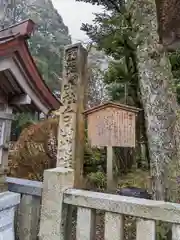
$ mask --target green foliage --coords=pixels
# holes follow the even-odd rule
[[[130,172],[126,175],[120,177],[118,186],[119,188],[132,187],[132,186],[145,189],[151,190],[150,187],[150,176],[148,171],[140,170],[142,169],[137,169],[134,167],[133,167]]]
[[[86,24],[82,24],[82,30],[84,30],[93,42],[97,47],[97,49],[102,50],[113,59],[110,63],[108,70],[105,74],[104,80],[108,87],[109,93],[112,100],[124,101],[124,97],[128,98],[128,103],[136,106],[141,107],[139,95],[139,91],[138,76],[136,64],[136,50],[137,44],[135,39],[136,33],[132,27],[131,20],[131,14],[121,7],[121,11],[114,7],[114,11],[111,11],[98,14],[95,15],[94,25]],[[108,7],[111,1],[107,1],[102,3],[100,2],[97,4],[102,4],[103,6]],[[95,2],[93,1],[87,1],[90,2]]]
[[[34,124],[38,122],[38,119],[36,115],[29,112],[25,112],[21,113],[16,113],[15,116],[14,120],[12,122],[11,138],[14,140],[17,140],[21,132],[26,128],[32,124]]]
[[[136,106],[141,107],[140,95],[138,83],[138,73],[136,63],[136,48],[140,41],[141,41],[140,34],[137,33],[139,29],[133,29],[131,22],[131,13],[126,8],[125,1],[99,0],[76,0],[94,4],[101,5],[108,10],[103,13],[95,14],[94,25],[86,24],[82,24],[82,30],[85,31],[92,41],[92,42],[96,44],[97,48],[104,51],[108,55],[110,55],[113,59],[109,66],[109,68],[105,75],[105,83],[108,84],[109,93],[112,100],[124,100],[125,90],[125,84],[126,86],[126,91],[127,97],[131,100],[127,102]],[[169,54],[173,74],[176,79],[176,85],[178,102],[180,103],[180,51]]]
[[[87,177],[90,182],[93,186],[94,188],[99,189],[105,189],[106,185],[106,178],[104,173],[100,171],[96,172],[95,173],[93,172],[88,174]]]
[[[85,132],[85,145],[84,162],[84,174],[87,175],[93,173],[100,172],[105,173],[106,171],[106,149],[104,148],[102,149],[94,147],[92,148],[89,143],[88,141],[87,134],[87,129]]]
[[[90,3],[94,5],[100,5],[104,6],[106,10],[112,10],[116,9],[116,11],[120,11],[120,10],[124,5],[125,1],[123,0],[115,0],[117,1],[111,0],[76,0],[76,1]]]
[[[180,103],[180,50],[177,51],[169,54],[170,64],[171,62],[173,76],[175,79],[176,86],[177,98],[179,105]]]
[[[156,229],[156,239],[159,240],[170,240],[172,239],[171,235],[171,231],[172,225],[171,227],[169,223],[159,222],[157,222]]]
[[[94,4],[100,4],[110,11],[98,14],[95,14],[94,25],[86,24],[82,24],[82,30],[84,30],[98,49],[103,51],[112,58],[108,70],[105,74],[104,79],[105,84],[107,84],[107,88],[111,99],[117,101],[138,107],[139,108],[143,109],[139,84],[136,55],[136,49],[141,40],[141,34],[138,35],[139,27],[133,28],[131,23],[132,19],[131,12],[128,11],[125,4],[117,9],[112,0],[103,1],[88,0],[90,1],[83,1]],[[180,56],[179,52],[170,54],[170,62],[171,60],[173,74],[176,79],[176,85],[178,102],[180,103]],[[137,132],[139,132],[137,138],[138,142],[140,142],[141,137],[146,144],[146,149],[147,163],[149,158],[147,142],[146,129],[144,122],[144,117],[142,113],[138,120],[140,124],[137,124]],[[137,161],[138,158],[138,167],[142,165],[142,160],[139,156],[142,156],[140,144],[136,149],[138,153]],[[138,126],[140,127],[138,131]]]
[[[102,50],[106,54],[112,59],[109,65],[108,69],[105,73],[104,78],[104,82],[107,86],[108,93],[111,100],[120,102],[135,106],[139,108],[143,108],[141,103],[139,87],[139,83],[137,67],[136,54],[136,49],[140,39],[135,38],[137,34],[136,31],[138,29],[133,29],[131,21],[132,16],[130,12],[125,9],[125,3],[121,5],[119,0],[118,8],[114,5],[115,1],[106,1],[84,1],[94,4],[100,4],[110,11],[108,11],[99,14],[95,14],[95,19],[93,25],[87,24],[82,24],[82,30],[85,31],[97,48],[98,50]],[[122,167],[118,167],[118,173],[127,173],[131,167],[134,160],[133,155],[127,159],[127,155],[124,154],[126,150],[123,151],[121,148],[116,149],[117,165]],[[145,134],[144,128],[142,131],[144,131],[141,135]],[[123,171],[121,170],[123,165]]]

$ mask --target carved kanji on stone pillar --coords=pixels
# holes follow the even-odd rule
[[[87,82],[87,51],[83,48],[81,44],[78,44],[67,47],[65,51],[64,76],[61,97],[61,101],[63,105],[60,109],[60,118],[59,127],[58,144],[57,167],[62,167],[71,168],[75,169],[75,185],[78,186],[83,172],[84,144],[84,117],[83,115],[85,103],[85,90]]]
[[[175,50],[176,48],[180,46],[180,1],[178,0],[156,0],[157,13],[159,26],[159,31],[160,39],[161,43],[169,49],[171,50]]]

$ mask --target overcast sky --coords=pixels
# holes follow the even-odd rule
[[[102,11],[102,8],[98,7],[99,6],[94,6],[90,4],[81,2],[77,2],[74,0],[52,0],[54,6],[58,11],[62,17],[64,22],[66,26],[68,26],[71,37],[73,42],[82,41],[87,41],[88,39],[84,32],[80,30],[82,23],[91,23],[94,18],[93,13]]]

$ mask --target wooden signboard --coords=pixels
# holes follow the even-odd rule
[[[102,147],[107,147],[107,188],[110,192],[113,191],[116,186],[113,175],[113,147],[135,147],[136,138],[135,137],[135,129],[136,115],[140,109],[125,105],[113,103],[114,102],[109,102],[90,109],[85,112],[86,117],[87,115],[88,127],[88,136],[91,146]]]
[[[87,117],[88,125],[88,136],[91,146],[104,147],[104,146],[109,147],[119,147],[117,146],[126,147],[135,147],[135,124],[136,114],[138,113],[139,109],[125,105],[109,102],[91,109],[86,111],[85,113]]]

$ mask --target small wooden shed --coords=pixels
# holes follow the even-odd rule
[[[107,102],[107,103],[100,105],[85,111],[85,115],[87,116],[88,126],[88,135],[91,146],[104,147],[119,147],[117,146],[126,147],[135,147],[135,132],[136,116],[140,109],[134,107],[121,104],[112,102]]]

